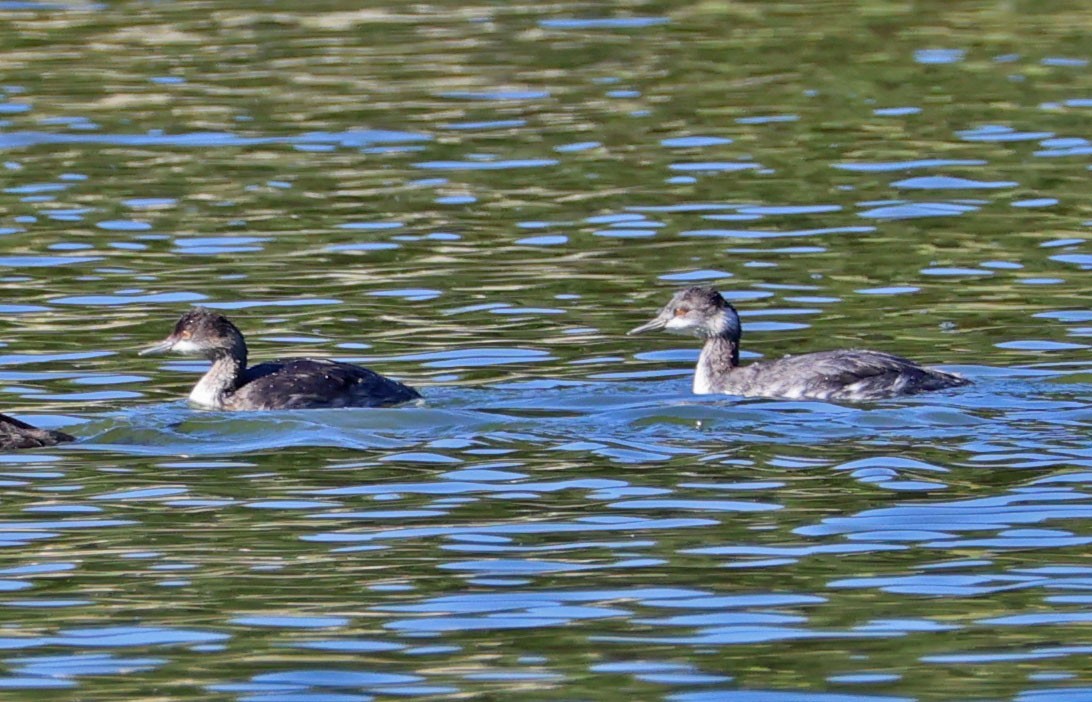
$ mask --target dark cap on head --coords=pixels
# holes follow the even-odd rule
[[[161,342],[140,352],[140,355],[145,355],[172,352],[201,355],[233,350],[245,357],[245,344],[241,333],[236,326],[225,317],[205,307],[196,306],[183,314],[176,323],[170,335]]]

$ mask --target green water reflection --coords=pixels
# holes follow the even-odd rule
[[[1052,689],[1086,687],[1089,502],[1087,308],[1091,8],[1080,2],[809,2],[360,4],[217,2],[0,3],[0,281],[2,409],[82,436],[68,449],[3,457],[0,684],[13,699],[443,699],[747,699],[747,690],[858,695],[851,699],[1051,699]],[[663,304],[670,289],[693,282],[719,285],[744,313],[745,351],[764,356],[863,345],[965,369],[977,382],[965,392],[866,408],[688,398],[691,341],[621,336]],[[364,362],[422,388],[431,406],[403,411],[234,417],[189,412],[181,402],[201,365],[138,358],[134,351],[163,336],[182,308],[200,302],[224,308],[248,334],[253,360],[312,353]]]

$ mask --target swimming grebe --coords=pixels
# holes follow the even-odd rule
[[[202,307],[195,307],[181,316],[172,333],[159,344],[141,351],[141,355],[170,352],[203,356],[212,362],[212,366],[194,387],[189,396],[190,402],[206,408],[232,410],[256,410],[390,406],[421,398],[413,388],[357,365],[322,359],[287,359],[264,363],[247,368],[247,347],[242,333],[225,317]]]
[[[75,441],[75,437],[59,431],[51,430],[43,430],[0,413],[0,449],[4,450],[52,446],[62,442]]]
[[[655,319],[628,332],[634,334],[660,329],[676,333],[691,334],[705,340],[695,373],[692,391],[696,394],[725,394],[782,398],[856,401],[880,399],[964,385],[971,382],[961,376],[921,365],[899,356],[873,350],[836,350],[788,356],[778,360],[753,363],[744,367],[739,366],[740,322],[736,309],[711,287],[690,287],[676,293]]]

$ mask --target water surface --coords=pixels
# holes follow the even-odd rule
[[[1089,11],[1082,3],[654,3],[360,6],[331,0],[305,9],[294,3],[0,3],[0,165],[0,280],[2,410],[80,436],[78,444],[2,456],[0,694],[15,699],[140,699],[340,702],[416,698],[852,701],[1092,699],[1088,543],[1092,541],[1089,268]],[[848,346],[878,347],[962,372],[976,384],[934,395],[855,406],[691,395],[692,339],[622,336],[686,284],[715,284],[742,310],[746,360]],[[193,303],[228,313],[248,335],[253,360],[312,354],[364,363],[420,387],[428,402],[400,409],[225,414],[190,410],[182,399],[204,366],[199,360],[138,358]]]

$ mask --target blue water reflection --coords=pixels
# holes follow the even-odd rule
[[[0,608],[5,614],[2,689],[58,698],[356,702],[403,698],[880,701],[942,699],[1087,700],[1088,548],[1092,536],[1088,252],[1086,52],[1075,32],[1085,9],[1074,3],[1028,8],[935,7],[853,12],[816,2],[786,12],[712,3],[653,8],[624,5],[365,7],[336,2],[307,9],[276,3],[190,8],[155,3],[125,11],[94,3],[0,2],[9,69],[0,90],[1,272],[0,410],[80,437],[73,445],[0,455]],[[690,394],[697,349],[692,338],[623,336],[680,286],[716,284],[745,317],[744,362],[852,345],[880,348],[965,373],[971,387],[856,406]],[[424,404],[394,409],[229,414],[194,410],[183,399],[206,362],[135,356],[193,303],[228,311],[247,333],[252,361],[313,354],[367,364],[422,388]]]

